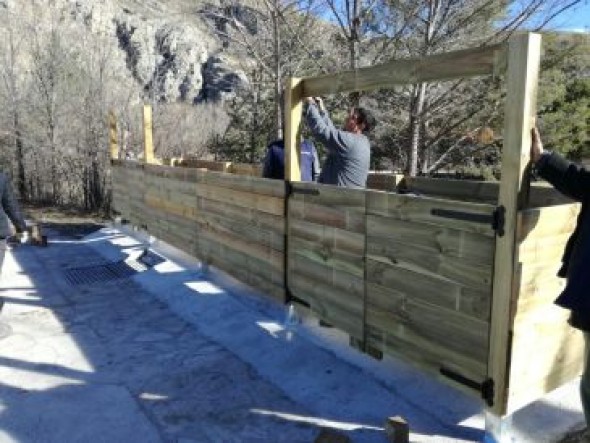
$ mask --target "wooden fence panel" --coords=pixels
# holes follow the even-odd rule
[[[283,182],[255,177],[209,172],[204,172],[199,179],[196,189],[199,235],[198,256],[246,283],[272,296],[282,302],[285,298],[284,279],[284,259],[285,241],[284,236],[285,188]]]
[[[294,296],[310,304],[311,308],[320,318],[341,329],[360,340],[364,340],[364,290],[365,220],[365,191],[338,188],[329,186],[306,183],[292,183],[293,193],[289,200],[288,228],[289,232],[288,254],[289,272],[288,279],[289,289]]]
[[[576,203],[558,206],[525,210],[519,212],[517,229],[519,268],[517,278],[519,294],[513,314],[511,354],[510,358],[508,400],[507,411],[513,411],[538,398],[579,375],[583,366],[584,349],[583,334],[567,325],[569,311],[552,304],[554,300],[564,288],[565,281],[555,276],[561,265],[561,259],[566,242],[575,227],[579,207]]]
[[[395,354],[433,371],[447,370],[481,384],[486,377],[493,270],[494,245],[493,214],[496,206],[371,191],[367,193],[367,230],[366,313],[367,345],[382,352]]]
[[[114,160],[112,170],[113,192],[113,206],[114,210],[121,214],[124,219],[137,226],[142,225],[146,217],[143,202],[144,170],[142,164],[135,162],[129,162]]]
[[[284,230],[285,221],[284,212],[285,192],[283,182],[195,169],[148,165],[127,165],[119,162],[113,164],[114,190],[114,207],[134,224],[147,229],[149,233],[186,252],[218,267],[244,282],[283,301],[284,297]]]

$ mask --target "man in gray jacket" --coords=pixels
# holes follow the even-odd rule
[[[26,230],[26,224],[13,191],[10,180],[6,174],[0,172],[0,194],[1,198],[0,211],[0,270],[1,270],[6,250],[6,238],[10,236],[12,233],[9,223],[9,218],[15,227],[17,233],[20,234]]]
[[[370,142],[366,135],[375,126],[375,119],[365,108],[352,108],[345,121],[343,129],[337,129],[332,122],[320,98],[307,97],[304,113],[305,119],[313,135],[326,147],[328,154],[318,181],[321,183],[352,188],[365,188],[370,165]]]

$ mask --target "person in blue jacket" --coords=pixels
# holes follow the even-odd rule
[[[532,131],[531,154],[531,159],[538,175],[546,180],[563,194],[581,203],[581,210],[578,216],[576,227],[566,244],[558,276],[566,279],[566,284],[564,289],[554,302],[558,305],[570,310],[569,324],[573,327],[582,331],[584,335],[586,352],[585,363],[580,386],[581,399],[587,425],[590,424],[590,208],[590,171],[567,160],[555,152],[544,151],[542,142],[538,131],[535,127]]]
[[[263,178],[279,179],[284,180],[285,162],[284,141],[280,139],[269,144],[264,161],[263,172]],[[317,152],[313,143],[308,140],[302,140],[301,145],[301,156],[300,160],[301,176],[301,181],[317,181],[320,171],[320,165]]]

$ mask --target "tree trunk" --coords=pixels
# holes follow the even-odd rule
[[[22,135],[20,130],[20,126],[19,115],[15,109],[13,119],[15,138],[15,152],[17,172],[17,178],[16,182],[18,191],[21,199],[27,201],[27,191],[25,171],[23,146]]]
[[[410,152],[408,169],[411,176],[415,176],[418,169],[418,161],[420,138],[422,123],[426,88],[426,83],[421,83],[414,86],[412,96],[410,123],[410,145],[409,150]]]
[[[361,0],[353,0],[352,14],[352,18],[350,22],[349,54],[350,58],[350,66],[351,70],[357,70],[360,66],[360,12]],[[358,107],[360,102],[360,91],[356,91],[349,94],[351,107]]]
[[[279,19],[278,14],[275,10],[279,8],[279,3],[275,1],[274,5],[275,9],[271,15],[271,17],[273,24],[273,31],[274,49],[273,53],[274,69],[274,86],[275,104],[274,108],[275,130],[275,134],[277,139],[283,138],[283,109],[281,97],[282,97],[282,79],[281,50],[281,38],[279,26]]]

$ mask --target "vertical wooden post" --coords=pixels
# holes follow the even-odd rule
[[[109,150],[111,159],[118,159],[119,157],[118,137],[117,120],[114,111],[111,110],[109,113]]]
[[[507,97],[505,106],[504,141],[502,153],[502,170],[498,205],[503,206],[505,215],[504,234],[496,236],[490,339],[488,365],[488,376],[494,381],[494,392],[492,412],[498,415],[505,415],[508,401],[509,370],[508,365],[511,346],[511,330],[513,326],[513,305],[517,291],[518,259],[516,240],[516,228],[518,205],[518,196],[522,186],[527,186],[523,177],[526,165],[529,161],[531,140],[530,133],[534,123],[536,108],[536,97],[540,58],[541,38],[539,34],[528,33],[513,37],[509,43],[507,82]]]
[[[144,141],[144,162],[147,164],[153,163],[154,161],[153,135],[152,134],[153,129],[152,124],[152,110],[151,105],[147,104],[143,108],[143,119]]]
[[[300,124],[302,112],[303,86],[301,79],[295,78],[289,78],[286,83],[285,92],[285,136],[284,140],[285,158],[285,181],[301,181],[300,160]]]

